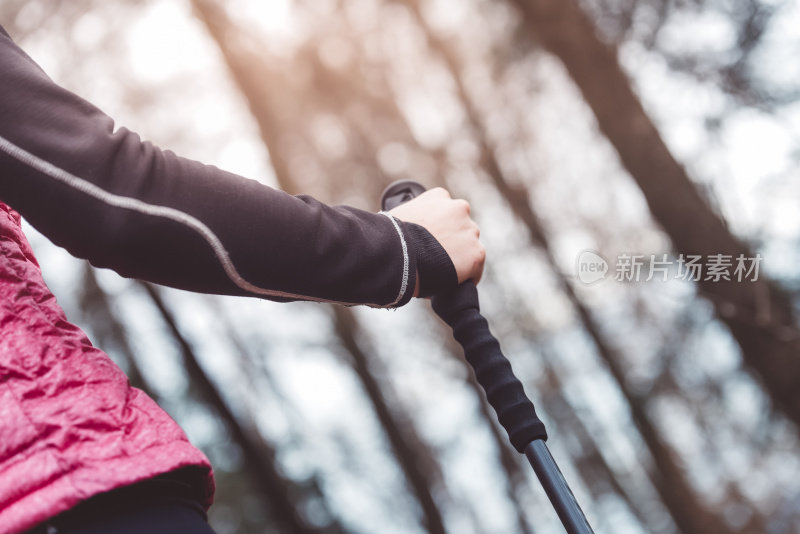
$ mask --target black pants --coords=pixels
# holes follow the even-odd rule
[[[214,534],[206,519],[206,515],[194,485],[187,483],[183,473],[164,475],[153,479],[96,496],[32,529],[28,534]]]

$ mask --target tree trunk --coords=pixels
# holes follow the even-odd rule
[[[139,282],[144,289],[159,312],[179,349],[192,385],[197,388],[199,396],[210,405],[221,419],[234,441],[241,449],[254,487],[259,489],[264,498],[264,505],[281,532],[296,534],[341,534],[345,532],[332,516],[327,525],[318,527],[311,525],[298,511],[301,507],[301,500],[314,491],[313,484],[308,487],[299,484],[281,475],[276,463],[276,450],[258,435],[251,424],[243,424],[230,408],[221,394],[202,368],[190,343],[181,332],[172,313],[167,307],[156,288],[149,283]]]
[[[133,350],[128,340],[128,334],[124,325],[119,319],[114,311],[107,294],[98,284],[93,267],[86,263],[84,267],[84,276],[79,298],[79,304],[86,323],[91,326],[95,344],[124,358],[123,367],[131,385],[144,391],[149,396],[158,401],[158,395],[150,388],[141,372]]]
[[[363,352],[356,341],[355,332],[360,329],[356,318],[351,310],[333,305],[334,326],[342,344],[349,354],[354,369],[361,382],[392,447],[393,452],[422,511],[425,527],[432,534],[446,534],[444,522],[434,496],[436,492],[431,476],[438,471],[435,457],[417,434],[410,422],[402,423],[396,409],[391,409],[370,365],[369,357]],[[193,6],[220,49],[234,80],[249,103],[251,111],[258,124],[262,140],[269,151],[277,179],[281,189],[292,194],[300,194],[289,165],[281,151],[281,125],[282,106],[270,93],[270,81],[263,77],[264,65],[256,56],[237,48],[230,33],[232,27],[221,8],[206,0],[193,0]],[[334,91],[335,86],[325,88]]]
[[[632,418],[647,445],[655,464],[654,483],[665,504],[682,531],[689,533],[717,532],[721,533],[730,531],[722,520],[714,515],[701,503],[678,465],[673,453],[660,437],[645,408],[644,400],[633,394],[627,384],[621,366],[619,357],[604,338],[588,311],[558,268],[552,253],[547,236],[524,191],[518,191],[511,185],[502,171],[482,126],[479,114],[467,92],[462,81],[460,64],[456,55],[445,42],[437,38],[431,30],[426,29],[430,44],[441,56],[452,76],[468,120],[480,150],[481,160],[487,173],[519,219],[526,225],[531,239],[541,250],[552,267],[561,288],[577,312],[582,324],[593,340],[599,355],[606,364],[621,391],[630,405]],[[413,0],[407,0],[421,25],[425,26],[424,19],[419,13]]]
[[[360,380],[391,445],[394,455],[405,474],[410,487],[422,508],[426,530],[432,534],[442,534],[446,532],[441,514],[436,503],[433,478],[441,479],[439,467],[432,452],[422,441],[408,418],[401,416],[391,409],[384,388],[379,383],[372,368],[371,359],[362,349],[358,341],[360,328],[352,311],[339,306],[331,306],[335,317],[334,326],[342,345],[347,351],[354,369]]]
[[[685,170],[674,158],[646,113],[618,61],[615,49],[599,39],[594,26],[575,0],[510,0],[520,10],[527,26],[543,46],[562,61],[596,117],[599,128],[615,148],[623,165],[640,188],[655,219],[669,236],[677,253],[707,257],[718,254],[729,255],[735,261],[739,255],[752,259],[753,252],[728,229],[726,225],[701,196]],[[758,377],[777,408],[800,427],[800,362],[800,332],[787,294],[761,273],[757,281],[731,282],[703,280],[698,283],[699,292],[712,302],[720,320],[725,323],[741,348],[745,366]]]

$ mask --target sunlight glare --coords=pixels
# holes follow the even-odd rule
[[[204,34],[199,22],[187,16],[187,12],[178,5],[167,2],[157,2],[148,7],[132,26],[128,35],[129,49],[129,60],[136,79],[150,83],[161,83],[190,68],[197,70],[208,67],[210,58],[214,57],[215,50]]]
[[[240,8],[242,12],[240,15],[254,23],[261,29],[270,34],[285,34],[291,32],[292,24],[292,13],[291,0],[251,0],[242,3]]]

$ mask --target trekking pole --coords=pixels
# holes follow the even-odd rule
[[[498,341],[491,333],[486,319],[480,314],[477,289],[473,281],[467,281],[452,290],[432,297],[432,306],[436,314],[452,328],[454,337],[463,348],[465,355],[499,420],[506,431],[512,444],[519,453],[524,453],[529,461],[568,534],[593,534],[592,530],[575,498],[546,445],[547,434],[543,423],[536,414],[533,403],[527,397],[520,382],[514,374],[509,361],[503,354]],[[392,183],[382,194],[381,205],[383,210],[387,211],[415,197],[426,190],[417,182],[405,180]]]

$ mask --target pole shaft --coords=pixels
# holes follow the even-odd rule
[[[592,534],[594,533],[545,443],[543,440],[533,440],[525,449],[525,453],[537,476],[568,534]]]

